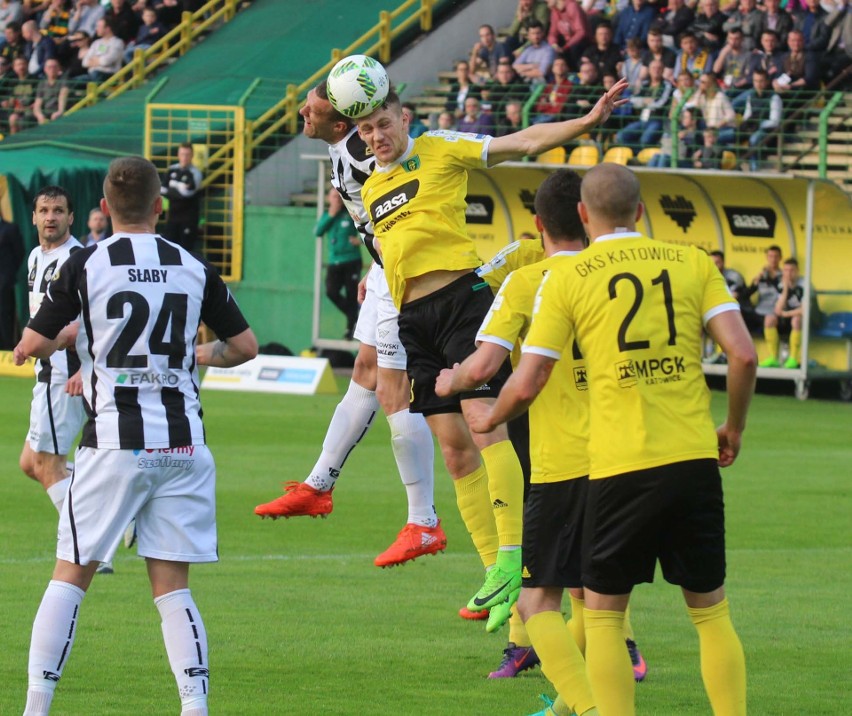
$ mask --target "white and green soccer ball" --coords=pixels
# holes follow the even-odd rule
[[[351,55],[342,59],[334,66],[329,74],[326,87],[329,100],[336,110],[345,116],[354,119],[368,115],[380,106],[387,96],[390,84],[386,70],[379,62],[365,55]]]

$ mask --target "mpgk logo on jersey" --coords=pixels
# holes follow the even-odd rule
[[[417,195],[420,187],[420,180],[414,180],[404,184],[379,198],[370,205],[370,213],[374,220],[379,220],[391,213],[395,212],[406,204]]]

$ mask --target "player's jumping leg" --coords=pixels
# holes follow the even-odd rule
[[[284,518],[299,516],[324,516],[332,512],[333,506],[331,493],[348,456],[370,428],[379,406],[376,394],[376,347],[361,342],[356,358],[353,376],[346,393],[337,407],[327,430],[321,454],[309,477],[303,482],[287,482],[283,496],[255,508],[255,513],[261,517]]]

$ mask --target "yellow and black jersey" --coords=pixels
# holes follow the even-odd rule
[[[493,292],[497,292],[508,275],[519,268],[539,262],[545,258],[544,250],[540,240],[521,240],[510,243],[502,249],[490,260],[477,269],[476,273],[489,284]]]
[[[407,279],[438,270],[474,269],[481,264],[473,241],[467,234],[465,216],[468,169],[486,167],[490,136],[453,132],[429,132],[409,142],[408,150],[391,165],[377,167],[364,184],[362,191],[363,204],[373,222],[375,235],[379,239],[385,271],[393,300],[397,307],[401,306]]]
[[[546,275],[536,298],[532,321],[523,350],[560,359],[574,335],[586,362],[591,407],[589,451],[591,479],[598,478],[694,459],[718,457],[717,439],[709,409],[709,394],[700,365],[702,328],[714,315],[739,308],[710,257],[698,249],[654,241],[633,232],[599,237],[583,254],[564,260]]]
[[[585,364],[574,344],[564,359],[557,363],[546,386],[529,408],[531,477],[531,483],[551,483],[584,476],[590,472],[587,447],[589,431],[589,408]],[[511,350],[517,341],[523,340],[529,329],[536,294],[544,276],[551,268],[573,256],[575,252],[561,252],[555,255],[514,271],[505,279],[477,336],[477,342],[492,342]]]

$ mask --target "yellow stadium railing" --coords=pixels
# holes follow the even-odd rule
[[[100,84],[88,83],[84,97],[65,112],[68,115],[95,104],[101,99],[111,99],[139,86],[152,74],[172,58],[183,55],[190,49],[195,39],[219,23],[227,23],[234,18],[240,0],[210,0],[195,12],[184,12],[180,23],[150,47],[144,50],[138,49],[134,52],[133,59],[120,70]]]

